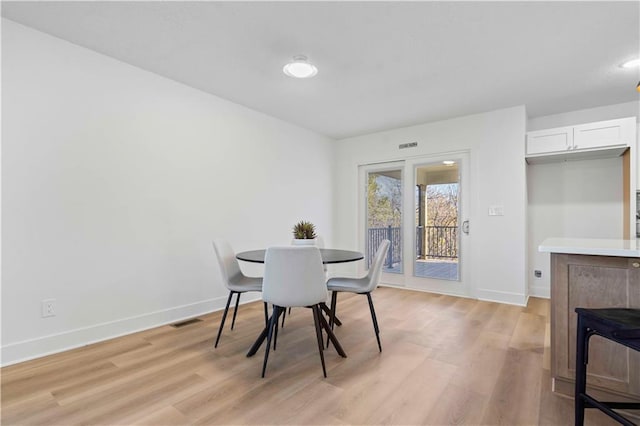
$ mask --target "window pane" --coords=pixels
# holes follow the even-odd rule
[[[402,273],[402,234],[401,230],[402,216],[402,174],[400,169],[374,172],[369,172],[367,178],[367,266],[370,266],[376,251],[381,241],[388,238],[391,243],[387,257],[382,271],[394,273]]]
[[[459,170],[457,164],[447,165],[435,164],[416,168],[416,192],[415,196],[416,204],[416,240],[414,272],[414,276],[450,280],[459,280],[458,231],[459,199]]]

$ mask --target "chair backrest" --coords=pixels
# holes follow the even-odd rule
[[[213,246],[216,253],[220,271],[221,271],[223,277],[224,283],[227,288],[232,283],[236,281],[243,276],[233,250],[228,242],[223,239],[213,239]]]
[[[373,261],[369,269],[367,276],[369,280],[367,291],[372,291],[378,286],[381,275],[382,269],[390,244],[390,240],[384,239],[380,244],[377,250]]]
[[[313,305],[327,300],[327,290],[321,255],[319,249],[313,246],[291,246],[289,247],[271,247],[266,250],[262,298],[266,302],[283,307],[299,307]]]

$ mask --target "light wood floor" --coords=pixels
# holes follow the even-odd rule
[[[335,330],[349,357],[341,359],[332,347],[325,352],[328,378],[323,379],[310,309],[294,309],[279,335],[277,351],[271,354],[265,380],[260,377],[264,349],[251,359],[244,355],[264,324],[261,302],[241,306],[234,331],[225,330],[218,349],[212,349],[221,313],[201,317],[204,321],[180,328],[166,326],[2,369],[2,425],[146,424],[151,425],[228,424],[442,424],[567,425],[573,423],[572,400],[550,392],[549,363],[549,301],[532,298],[526,308],[381,287],[372,294],[380,323],[383,353],[378,352],[365,296],[342,295],[337,308],[344,325]],[[586,424],[615,424],[597,411],[589,410]]]

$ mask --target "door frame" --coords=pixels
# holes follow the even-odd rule
[[[465,221],[469,221],[470,190],[469,167],[469,154],[467,150],[454,153],[438,154],[418,157],[407,159],[405,163],[405,193],[410,188],[415,189],[416,172],[419,167],[440,164],[446,160],[453,160],[457,162],[459,167],[459,174],[458,178],[459,186],[458,213],[458,268],[459,280],[445,280],[433,278],[416,277],[414,273],[415,261],[416,233],[412,232],[411,238],[405,237],[403,250],[408,255],[404,255],[405,287],[413,289],[445,294],[467,297],[473,296],[469,267],[470,261],[469,257],[470,235],[462,231],[462,226]],[[413,197],[404,197],[403,211],[415,211],[415,202]],[[415,229],[415,215],[404,215],[403,220],[404,228],[408,229],[409,224]]]
[[[366,253],[367,213],[367,174],[371,172],[400,169],[403,184],[401,193],[403,210],[402,215],[403,253],[403,274],[382,272],[381,284],[389,286],[428,292],[475,298],[477,296],[469,269],[471,264],[470,253],[472,229],[468,235],[459,230],[459,250],[460,256],[459,271],[460,281],[454,281],[414,277],[414,264],[416,237],[415,232],[411,232],[410,239],[406,235],[406,229],[415,229],[415,216],[405,212],[411,212],[415,207],[414,202],[415,172],[416,166],[433,164],[446,160],[458,160],[460,168],[460,191],[458,227],[461,228],[463,222],[468,221],[471,213],[471,185],[470,172],[471,154],[469,150],[457,151],[409,156],[386,161],[382,161],[358,164],[358,249]],[[362,269],[366,272],[366,264]]]

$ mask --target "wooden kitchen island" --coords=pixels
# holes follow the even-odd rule
[[[552,238],[544,241],[539,248],[540,252],[551,252],[551,373],[554,392],[572,396],[574,392],[576,337],[576,307],[593,308],[640,308],[640,240],[608,240]],[[640,353],[594,335],[590,341],[587,385],[589,392],[606,400],[623,400],[640,401]]]

